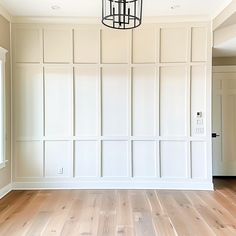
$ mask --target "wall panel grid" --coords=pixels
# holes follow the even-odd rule
[[[210,110],[207,93],[210,89],[209,84],[210,63],[207,56],[210,45],[210,29],[208,23],[181,23],[177,24],[148,24],[136,30],[123,32],[109,30],[96,25],[61,25],[13,24],[13,129],[14,135],[15,181],[32,181],[36,178],[40,181],[62,179],[125,181],[134,181],[166,179],[172,181],[180,179],[194,181],[195,179],[210,180],[211,173],[209,164],[210,146],[210,130],[208,116]],[[38,167],[34,170],[27,163],[31,160]]]

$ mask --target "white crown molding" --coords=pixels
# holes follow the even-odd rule
[[[0,15],[2,16],[10,22],[11,22],[11,19],[12,17],[8,11],[0,5]]]
[[[99,24],[101,23],[101,19],[96,17],[12,17],[12,23],[18,23],[22,24],[27,23],[48,24],[48,23],[55,24]],[[211,16],[201,15],[199,16],[172,16],[152,17],[144,17],[143,22],[144,23],[163,23],[190,22],[207,22],[211,21]]]

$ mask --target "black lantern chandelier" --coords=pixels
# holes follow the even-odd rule
[[[141,25],[142,21],[142,1],[144,0],[101,0],[103,1],[102,10],[102,23],[107,26],[111,28],[118,29],[132,29],[137,27]]]

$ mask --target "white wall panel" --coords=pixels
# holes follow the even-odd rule
[[[133,145],[132,149],[133,153],[133,176],[136,177],[155,177],[156,171],[156,146],[154,141],[133,141]]]
[[[191,156],[192,178],[197,179],[205,179],[206,177],[207,169],[207,165],[206,148],[206,144],[203,142],[192,142],[191,145]]]
[[[192,28],[192,61],[198,62],[199,61],[206,61],[207,59],[207,29],[204,27],[194,27],[196,28]]]
[[[188,165],[187,158],[187,146],[186,142],[176,141],[162,141],[160,146],[161,162],[161,177],[166,178],[187,178],[187,169]]]
[[[14,60],[17,62],[31,62],[31,63],[35,62],[39,62],[41,61],[42,49],[42,36],[41,31],[40,29],[20,28],[15,30],[13,39],[14,41]]]
[[[14,119],[15,129],[14,129],[16,137],[26,137],[30,138],[35,137],[41,137],[43,134],[43,69],[38,65],[19,65],[14,67],[14,104],[15,112]]]
[[[124,136],[128,135],[128,77],[128,70],[124,67],[119,67],[115,68],[103,68],[102,73],[102,134],[105,136]]]
[[[191,135],[194,136],[204,135],[205,134],[205,130],[206,112],[205,114],[206,106],[206,70],[205,66],[192,66],[191,71]],[[202,113],[202,118],[198,119],[197,115],[198,111]]]
[[[127,177],[128,175],[128,143],[125,141],[103,141],[102,146],[102,173],[103,177]]]
[[[133,82],[132,80],[133,89],[132,96],[133,94],[133,122],[132,120],[133,128],[133,135],[138,136],[155,136],[155,122],[156,118],[155,111],[157,106],[155,98],[155,93],[158,93],[156,86],[156,71],[155,67],[149,67],[147,68],[133,68]]]
[[[80,29],[75,29],[74,32],[74,62],[77,63],[98,63],[99,61],[99,53],[100,37],[100,33],[99,29],[95,28],[91,28],[90,27],[86,28]]]
[[[75,176],[80,177],[98,177],[99,165],[99,154],[98,156],[99,151],[98,146],[98,142],[96,141],[76,141],[75,144]]]
[[[98,118],[99,112],[98,103],[99,99],[98,95],[99,87],[98,89],[99,77],[99,69],[94,67],[80,67],[75,69],[75,126],[75,136],[94,136],[98,135]]]
[[[130,35],[128,31],[124,31],[106,30],[102,30],[102,62],[105,63],[128,63],[130,54],[129,51],[129,43]]]
[[[182,136],[186,135],[186,113],[187,97],[186,90],[187,72],[187,68],[183,66],[177,67],[165,67],[161,68],[160,79],[160,115],[161,120],[160,124],[161,130],[161,136]]]
[[[72,135],[72,90],[73,92],[72,85],[72,78],[73,74],[72,72],[72,68],[66,67],[46,67],[45,70],[45,136],[68,136]]]
[[[39,177],[43,177],[43,147],[42,142],[38,141],[30,141],[28,142],[17,142],[16,147],[16,154],[15,159],[16,157],[16,163],[17,163],[15,167],[16,171],[16,176],[19,177],[34,177],[32,178]]]
[[[157,44],[157,36],[156,27],[154,24],[153,26],[145,27],[139,29],[135,29],[133,32],[133,63],[155,63],[156,61],[156,54],[158,45]]]
[[[187,58],[189,45],[188,44],[188,32],[187,28],[162,28],[161,31],[161,47],[160,45],[161,53],[161,62],[187,62]]]
[[[47,63],[68,63],[72,61],[72,53],[73,55],[72,46],[72,30],[70,29],[45,29],[44,32],[44,62]]]
[[[45,144],[45,173],[46,177],[71,177],[72,175],[72,142],[68,141],[46,141]],[[61,168],[62,172],[60,173],[59,174]]]

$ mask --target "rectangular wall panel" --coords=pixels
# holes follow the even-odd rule
[[[161,128],[161,136],[182,136],[186,135],[186,122],[187,96],[186,92],[187,86],[186,88],[187,74],[187,68],[183,66],[177,67],[165,67],[161,68],[160,77],[160,116],[161,120],[160,124]]]
[[[106,30],[102,30],[102,62],[105,63],[128,63],[130,54],[129,51],[129,43],[130,35],[128,31],[124,31]]]
[[[98,117],[99,113],[98,109],[98,103],[99,99],[98,94],[99,90],[98,86],[99,80],[99,69],[94,67],[80,67],[75,69],[75,89],[74,87],[75,95],[75,136],[94,136],[98,135]]]
[[[100,33],[99,29],[93,28],[88,27],[88,28],[79,29],[75,29],[74,32],[74,62],[77,63],[99,63],[99,51],[100,37]]]
[[[191,167],[192,171],[192,178],[195,179],[204,179],[206,178],[207,168],[206,148],[206,143],[202,142],[192,142],[191,145],[191,159],[192,163]]]
[[[186,142],[176,141],[162,141],[160,146],[161,164],[161,177],[164,178],[187,178],[187,168],[188,164],[187,159],[187,146]]]
[[[156,100],[155,93],[158,93],[156,86],[156,71],[155,67],[150,67],[146,68],[133,68],[133,82],[132,80],[133,89],[132,96],[133,94],[133,122],[132,120],[133,128],[133,136],[155,136],[155,126],[156,118],[156,114],[155,114],[157,103],[156,105]]]
[[[39,177],[43,177],[43,147],[42,142],[38,141],[29,141],[27,142],[17,142],[15,148],[16,146],[16,156],[15,154],[16,162],[16,167],[15,165],[16,172],[16,176],[19,177],[25,177],[29,178],[30,177],[34,178]]]
[[[25,62],[36,63],[41,61],[42,50],[42,34],[40,29],[34,28],[19,28],[14,31],[14,35],[13,39],[14,45],[14,58],[13,56],[14,61],[19,62]]]
[[[44,29],[44,62],[47,63],[68,63],[72,61],[72,56],[73,52],[72,47],[73,40],[72,39],[72,29]]]
[[[98,142],[96,141],[76,141],[75,144],[75,176],[80,177],[98,177],[99,165],[99,154],[98,156],[99,151],[98,146]]]
[[[19,65],[14,67],[14,109],[15,113],[14,114],[15,134],[17,138],[22,137],[26,138],[39,137],[43,136],[43,72],[42,68],[38,65]]]
[[[46,177],[71,177],[72,175],[72,142],[68,141],[46,141],[45,144],[45,173]]]
[[[204,27],[194,27],[196,28],[192,28],[192,61],[196,62],[205,61],[207,60],[207,29]]]
[[[103,141],[102,146],[102,173],[103,177],[127,177],[128,175],[128,145],[127,141]]]
[[[142,28],[134,30],[133,33],[133,63],[155,63],[156,61],[157,43],[157,39],[156,34],[157,34],[155,26],[147,26]]]
[[[128,70],[123,67],[117,67],[115,68],[104,68],[102,71],[102,134],[105,136],[124,136],[128,135]]]
[[[155,177],[156,171],[156,146],[154,141],[133,141],[133,148],[132,146],[133,154],[133,176],[136,177]]]
[[[188,32],[187,28],[162,28],[161,31],[161,43],[160,48],[161,52],[160,57],[161,55],[161,62],[185,62],[187,61],[188,49],[189,48],[188,41]]]
[[[206,128],[205,130],[206,123],[205,125],[206,119],[206,70],[205,66],[192,66],[191,71],[191,135],[194,136],[205,135],[205,134]],[[198,118],[198,112],[202,113],[201,117]]]
[[[45,70],[45,132],[46,136],[68,136],[72,135],[72,83],[73,85],[72,79],[73,77],[72,68],[66,67],[46,67]]]

